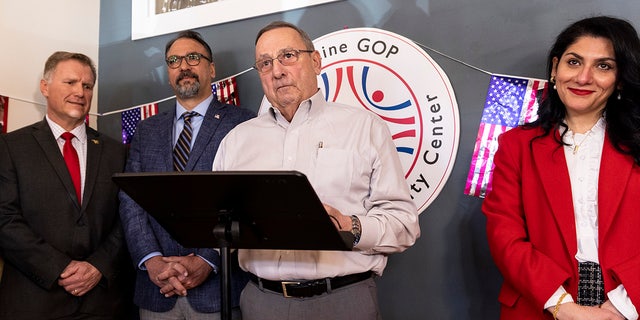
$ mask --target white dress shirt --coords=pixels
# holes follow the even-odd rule
[[[225,137],[214,160],[214,170],[296,170],[305,174],[322,202],[335,208],[346,215],[357,215],[361,222],[361,238],[353,252],[331,251],[260,250],[239,250],[239,261],[242,268],[262,278],[273,280],[294,280],[317,279],[359,273],[371,270],[381,276],[387,261],[387,254],[402,251],[412,245],[420,234],[417,210],[412,200],[397,153],[386,124],[376,115],[363,109],[326,102],[319,91],[308,100],[302,102],[290,123],[274,108],[256,118],[240,124]],[[288,194],[282,194],[282,201],[287,201]]]

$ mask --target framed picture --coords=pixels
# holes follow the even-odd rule
[[[297,0],[293,1],[279,0],[134,0],[132,4],[132,40],[140,39],[188,29],[217,24],[295,9],[340,0]]]

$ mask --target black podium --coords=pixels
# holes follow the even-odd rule
[[[123,173],[116,174],[112,177],[119,187],[150,214],[184,247],[199,247],[220,248],[221,260],[221,273],[222,319],[231,319],[230,249],[340,250],[345,251],[352,250],[353,238],[350,233],[337,231],[305,175],[296,171],[225,171],[221,172],[203,172]]]

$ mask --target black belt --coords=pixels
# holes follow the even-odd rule
[[[262,289],[266,289],[272,291],[283,294],[286,297],[310,297],[323,294],[342,287],[365,280],[372,277],[372,272],[370,271],[361,273],[324,279],[301,281],[275,281],[258,278],[255,274],[249,274],[250,279]]]

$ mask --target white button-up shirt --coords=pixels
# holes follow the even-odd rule
[[[346,215],[357,215],[361,222],[361,239],[353,251],[239,250],[239,261],[242,268],[262,278],[273,280],[292,280],[315,279],[353,274],[371,270],[381,275],[387,262],[387,254],[402,251],[412,245],[420,234],[417,209],[411,198],[398,155],[387,126],[377,115],[362,109],[326,102],[319,91],[300,105],[290,123],[274,108],[256,118],[240,124],[225,137],[214,160],[214,170],[296,170],[305,174],[322,202],[335,208]],[[287,201],[288,194],[282,194],[282,201]]]

